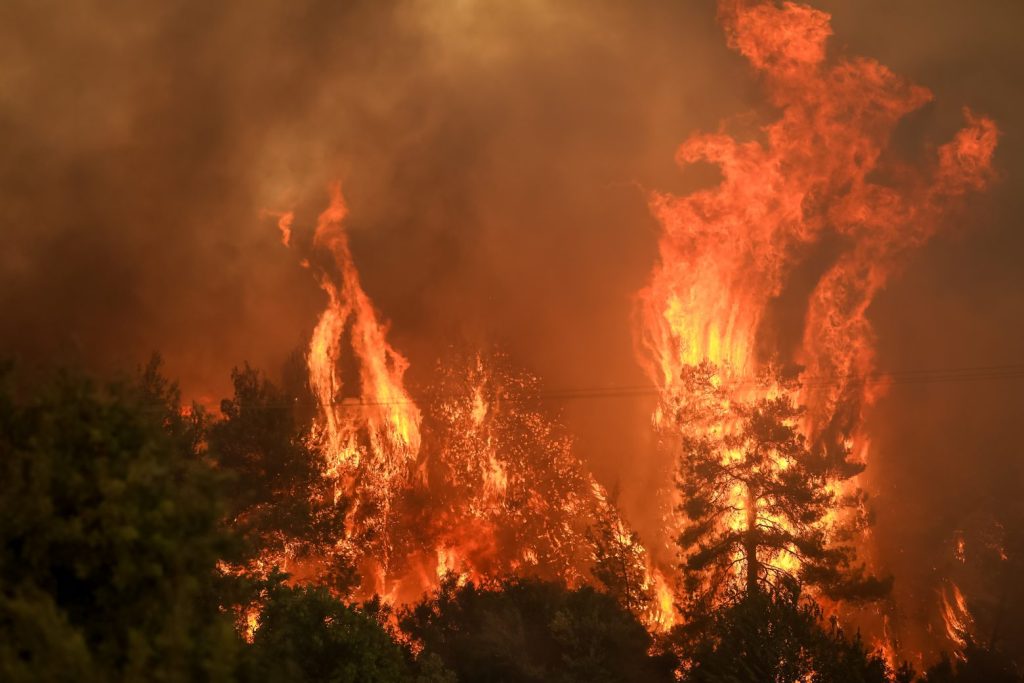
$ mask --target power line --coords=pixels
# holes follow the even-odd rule
[[[870,386],[957,383],[981,381],[1024,379],[1024,364],[918,369],[869,373],[865,375],[853,375],[811,376],[803,378],[800,383],[803,388],[818,389],[841,386],[850,387],[863,387]],[[530,392],[529,398],[552,400],[572,400],[598,398],[622,398],[656,396],[662,392],[657,386],[649,385],[622,385],[560,388]],[[353,408],[407,405],[414,405],[415,401],[362,401],[354,398],[336,402],[332,405],[348,406]],[[762,381],[757,375],[728,378],[721,383],[730,388],[761,385]]]

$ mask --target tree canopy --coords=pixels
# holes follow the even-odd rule
[[[207,428],[208,457],[224,475],[229,524],[248,542],[248,564],[257,559],[270,566],[288,559],[306,561],[331,586],[344,592],[356,582],[356,574],[346,544],[345,517],[349,509],[347,497],[335,495],[332,482],[324,476],[324,463],[319,450],[309,445],[309,404],[312,400],[304,380],[292,377],[287,389],[280,388],[249,366],[232,372],[234,396],[221,402],[222,417]]]
[[[585,540],[594,548],[591,574],[608,592],[536,579],[508,578],[476,583],[450,574],[435,593],[396,613],[377,599],[359,605],[350,598],[351,566],[340,556],[345,575],[322,572],[303,578],[252,565],[253,558],[297,548],[308,559],[337,546],[347,503],[328,489],[314,451],[306,445],[300,381],[281,390],[249,367],[235,373],[235,392],[214,418],[197,406],[182,410],[178,391],[153,362],[131,381],[100,383],[67,371],[42,379],[0,370],[0,681],[24,682],[343,681],[441,683],[488,681],[761,681],[910,682],[910,669],[894,671],[855,634],[845,633],[837,620],[826,620],[814,596],[833,589],[851,574],[850,555],[820,534],[821,509],[836,503],[817,487],[858,469],[844,457],[806,447],[794,425],[800,410],[781,397],[728,405],[738,429],[720,438],[706,434],[683,438],[681,485],[692,535],[685,571],[703,587],[709,575],[740,558],[757,558],[753,590],[747,572],[732,573],[702,610],[689,609],[686,622],[668,634],[652,635],[637,618],[647,600],[639,539],[627,529],[610,501]],[[988,646],[970,642],[957,658],[937,663],[919,680],[934,683],[1021,681],[1006,640],[1007,622],[996,620]],[[721,486],[739,483],[758,499],[753,526],[721,527]],[[806,559],[798,570],[769,570],[784,547]],[[677,418],[694,418],[698,403],[680,404]],[[767,465],[778,457],[792,462],[782,470]],[[1004,550],[1012,560],[1019,550],[1010,538]],[[707,487],[687,488],[702,476]]]
[[[242,682],[263,683],[396,683],[413,680],[412,668],[405,651],[370,613],[344,604],[323,587],[290,587],[277,582],[270,587],[250,645],[244,652],[240,678]]]
[[[0,613],[0,679],[40,681],[40,672],[51,671],[53,680],[195,681],[227,679],[236,642],[232,621],[219,610],[216,594],[217,562],[233,553],[232,540],[221,524],[223,510],[217,475],[196,457],[192,432],[195,425],[179,414],[174,386],[160,382],[152,366],[139,383],[98,384],[65,372],[43,386],[18,387],[10,371],[0,376],[0,462],[3,484],[0,490]]]

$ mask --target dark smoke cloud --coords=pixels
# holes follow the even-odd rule
[[[134,2],[9,0],[0,5],[0,349],[31,359],[80,363],[102,371],[129,368],[160,350],[189,396],[223,396],[231,367],[245,361],[272,370],[307,339],[323,299],[296,252],[284,250],[267,210],[296,209],[299,234],[326,203],[326,182],[341,177],[349,201],[353,249],[367,290],[392,326],[392,342],[412,360],[411,381],[424,383],[448,343],[498,343],[552,388],[642,384],[646,381],[633,356],[631,297],[646,281],[655,253],[657,226],[646,211],[646,190],[685,191],[708,179],[673,166],[674,148],[691,133],[752,111],[766,113],[743,59],[727,49],[711,2],[408,0],[404,2]],[[913,156],[949,138],[964,103],[995,118],[1005,132],[996,161],[1004,178],[995,192],[921,253],[874,307],[882,370],[1019,363],[1024,339],[1024,276],[1018,220],[1024,213],[1022,138],[1024,54],[1017,46],[1023,12],[1018,2],[965,3],[954,0],[828,0],[816,4],[834,14],[833,52],[871,56],[936,92],[936,102],[907,121],[896,144]],[[1015,429],[1021,407],[1020,383],[895,387],[871,417],[881,554],[905,584],[932,577],[961,518],[1022,490]],[[607,398],[560,405],[584,455],[644,529],[656,525],[656,513],[643,505],[661,470],[647,428],[651,401]]]

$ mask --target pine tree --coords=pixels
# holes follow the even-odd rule
[[[650,608],[654,596],[647,576],[646,553],[638,534],[626,525],[613,502],[609,500],[598,508],[595,521],[588,534],[594,549],[594,559],[591,572],[609,594],[616,598],[619,603],[636,615],[642,615]]]
[[[863,566],[854,566],[855,552],[837,519],[860,517],[845,514],[863,499],[836,493],[839,485],[863,471],[863,465],[853,461],[848,447],[838,445],[810,448],[798,425],[803,411],[792,399],[800,387],[777,372],[765,373],[751,399],[721,383],[715,365],[706,362],[684,370],[679,396],[668,409],[681,434],[678,478],[683,526],[678,541],[685,559],[683,567],[691,612],[706,612],[722,602],[726,594],[753,595],[783,586],[811,585],[837,600],[878,597],[888,591],[888,583],[865,575]]]

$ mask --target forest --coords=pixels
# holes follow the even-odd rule
[[[1024,134],[1023,3],[950,0],[250,0],[246,2],[0,0],[0,683],[359,682],[1024,683],[1024,463],[1020,451],[1024,332]]]
[[[738,530],[687,556],[684,569],[690,586],[706,586],[715,596],[693,589],[674,596],[687,620],[670,629],[652,632],[645,625],[630,589],[628,546],[596,543],[588,582],[578,585],[526,576],[494,576],[477,582],[448,572],[433,591],[406,605],[393,606],[377,596],[354,601],[358,570],[336,553],[327,580],[310,583],[252,561],[285,540],[303,545],[299,555],[314,556],[341,534],[349,500],[316,495],[327,484],[321,463],[303,439],[311,392],[299,374],[276,384],[248,366],[234,373],[235,392],[214,416],[197,405],[183,411],[177,386],[162,375],[158,358],[133,377],[104,382],[74,371],[42,372],[7,362],[0,377],[0,507],[3,541],[0,559],[0,679],[7,681],[626,681],[858,681],[996,682],[1021,680],[1019,652],[1006,649],[1021,637],[1019,624],[1007,624],[917,673],[906,662],[893,665],[857,632],[826,616],[811,587],[826,583],[845,600],[864,600],[887,590],[887,581],[850,573],[842,552],[822,549],[813,539]],[[803,465],[781,480],[754,477],[784,516],[809,522],[822,514],[816,479],[826,467],[845,467],[798,456]],[[745,438],[765,448],[800,449],[784,418],[794,408],[783,400],[750,407]],[[737,583],[715,577],[731,544],[750,548],[744,581]],[[785,540],[814,558],[801,572],[766,571]],[[695,495],[687,505],[695,528],[714,511],[708,496]],[[713,479],[695,443],[680,464]],[[1022,566],[1020,538],[1007,561]],[[678,539],[684,550],[700,530],[693,528]]]

